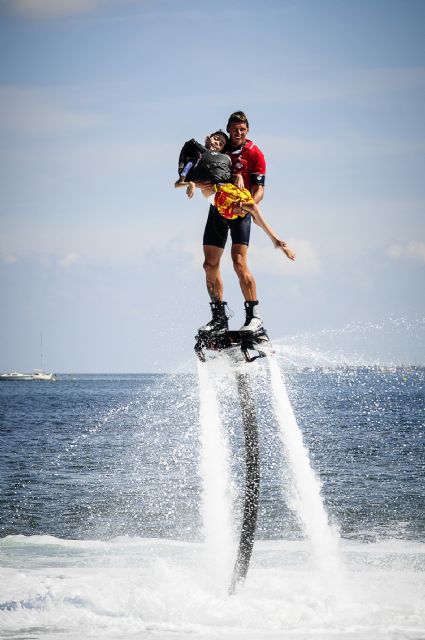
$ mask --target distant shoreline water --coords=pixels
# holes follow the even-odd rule
[[[306,371],[310,371],[327,372],[349,370],[371,370],[385,372],[385,371],[392,372],[406,370],[421,370],[425,368],[425,364],[416,364],[403,363],[399,364],[346,364],[324,365],[301,365],[285,364],[285,373],[294,373]],[[195,371],[171,371],[149,372],[59,372],[55,373],[57,380],[80,377],[81,378],[95,378],[93,377],[105,378],[112,377],[121,378],[151,376],[149,377],[197,375]]]

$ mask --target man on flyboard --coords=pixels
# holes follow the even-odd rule
[[[245,322],[239,331],[227,335],[230,340],[242,341],[262,336],[267,338],[259,311],[255,280],[247,265],[247,255],[250,236],[251,218],[268,235],[276,249],[280,249],[291,260],[295,260],[295,254],[270,226],[264,217],[258,203],[263,199],[265,176],[265,161],[262,152],[247,137],[249,126],[245,113],[238,111],[230,116],[227,127],[230,139],[221,129],[205,137],[204,146],[193,138],[185,143],[180,153],[178,167],[179,177],[174,187],[186,187],[186,195],[192,199],[197,186],[211,203],[203,239],[207,288],[211,299],[212,320],[198,330],[198,344],[202,352],[202,345],[207,348],[223,348],[225,340],[214,341],[212,337],[228,333],[228,316],[223,298],[223,286],[220,270],[220,263],[229,232],[232,240],[232,260],[245,300]]]
[[[228,330],[228,315],[226,311],[226,304],[223,300],[223,283],[220,271],[220,263],[229,232],[232,240],[231,256],[245,301],[245,322],[239,331],[259,331],[263,326],[258,303],[255,279],[248,267],[247,260],[251,222],[251,213],[228,221],[221,216],[215,207],[211,204],[203,238],[204,256],[204,265],[207,287],[211,300],[212,320],[199,330],[216,332]],[[226,129],[230,137],[230,141],[225,151],[231,159],[233,176],[236,177],[235,183],[238,187],[249,189],[254,201],[257,205],[263,199],[266,168],[264,155],[254,143],[248,139],[249,125],[246,115],[240,110],[230,115]]]

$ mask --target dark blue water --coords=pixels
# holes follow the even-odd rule
[[[197,380],[193,375],[76,376],[77,380],[64,379],[54,382],[1,382],[0,387],[0,537],[19,534],[28,536],[49,534],[62,539],[108,539],[123,535],[191,541],[200,539],[200,518],[201,482],[198,474],[199,442]],[[374,369],[370,368],[344,368],[330,371],[317,370],[291,371],[285,376],[290,397],[314,467],[323,484],[322,492],[331,521],[336,523],[343,537],[366,541],[394,538],[425,541],[424,384],[425,368]],[[294,514],[288,509],[282,487],[285,483],[285,458],[272,412],[269,391],[260,375],[255,387],[261,435],[261,496],[258,539],[297,539],[302,535]],[[232,468],[240,489],[243,481],[243,441],[237,407],[229,394],[223,393],[221,404],[232,449]]]

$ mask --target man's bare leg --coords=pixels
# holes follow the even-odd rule
[[[204,255],[205,257],[204,266],[206,277],[207,288],[211,299],[210,303],[212,318],[206,325],[202,326],[199,330],[203,332],[222,333],[228,330],[228,316],[226,312],[226,304],[223,300],[223,285],[219,267],[221,258],[223,252],[222,248],[210,245],[204,245]]]
[[[240,286],[243,294],[246,301],[253,301],[257,300],[256,283],[254,277],[248,267],[247,260],[248,246],[243,244],[233,244],[232,247],[231,254],[234,268],[239,280]]]
[[[256,284],[255,280],[247,265],[247,260],[248,246],[241,244],[233,244],[232,249],[232,255],[233,265],[239,279],[240,284],[245,300],[244,306],[245,312],[245,322],[240,329],[241,332],[248,331],[257,332],[263,330],[263,325],[259,309],[257,297]]]
[[[207,288],[210,298],[212,302],[222,302],[223,298],[223,284],[220,269],[220,262],[224,250],[222,248],[210,245],[204,245],[204,264],[203,266],[205,271]]]

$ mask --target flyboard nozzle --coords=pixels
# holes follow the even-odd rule
[[[262,349],[270,344],[266,330],[262,329],[256,332],[248,331],[228,331],[215,332],[200,330],[196,336],[195,351],[198,357],[202,362],[206,361],[205,351],[212,351],[219,352],[224,351],[228,356],[238,348],[239,353],[243,355],[245,362],[252,362],[259,358],[266,357],[267,353]]]

